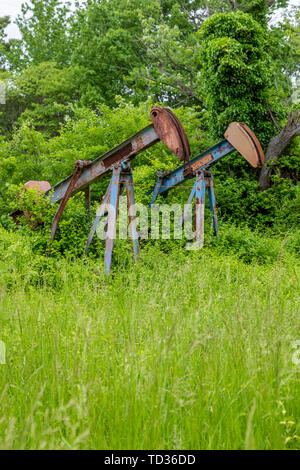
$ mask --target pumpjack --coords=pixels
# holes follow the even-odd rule
[[[106,175],[112,173],[111,179],[91,229],[86,245],[87,252],[101,219],[107,216],[104,265],[106,274],[110,273],[117,223],[117,216],[120,196],[126,190],[129,216],[130,236],[132,243],[134,259],[137,260],[139,253],[138,235],[136,218],[133,176],[131,162],[139,154],[153,145],[160,141],[184,163],[172,172],[158,172],[157,179],[153,192],[151,206],[155,201],[158,195],[165,193],[188,179],[195,180],[188,202],[187,207],[195,202],[195,224],[196,242],[202,247],[204,234],[204,210],[206,187],[208,191],[209,201],[215,235],[217,234],[218,226],[214,188],[211,167],[218,161],[233,151],[238,150],[253,167],[263,166],[264,160],[264,154],[257,138],[247,125],[237,122],[231,123],[224,134],[225,139],[203,153],[190,159],[190,145],[185,131],[179,120],[173,112],[167,108],[156,106],[151,109],[150,116],[152,123],[107,152],[92,161],[76,160],[74,172],[53,187],[46,181],[30,181],[25,184],[25,188],[36,187],[40,193],[49,198],[50,202],[59,204],[51,226],[51,240],[54,241],[60,218],[70,197],[80,191],[85,192],[86,209],[90,215],[91,193],[90,186]],[[17,210],[10,214],[17,221],[21,213]],[[183,213],[183,222],[187,213]]]
[[[214,234],[218,236],[218,223],[214,187],[213,176],[211,168],[221,159],[235,150],[237,150],[250,164],[254,168],[261,167],[264,163],[264,154],[260,144],[255,135],[247,125],[240,122],[232,122],[228,127],[224,135],[225,139],[215,145],[211,148],[195,157],[190,161],[171,172],[165,172],[159,171],[157,174],[157,181],[153,191],[150,207],[154,204],[159,194],[165,194],[173,188],[189,179],[194,178],[194,183],[186,205],[182,218],[183,223],[194,200],[195,224],[195,243],[194,248],[202,248],[204,240],[204,215],[206,188],[208,191],[209,204],[212,220]]]

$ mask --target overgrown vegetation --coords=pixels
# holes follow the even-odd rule
[[[299,273],[284,244],[274,245],[272,262],[260,265],[253,263],[246,265],[235,257],[208,250],[188,254],[182,249],[174,250],[173,256],[162,253],[157,247],[142,250],[140,261],[135,267],[126,261],[126,255],[117,256],[118,268],[110,281],[105,278],[99,260],[73,261],[46,259],[34,255],[24,236],[14,235],[14,244],[3,229],[0,234],[2,258],[0,283],[1,337],[7,346],[7,365],[1,369],[0,448],[111,449],[192,449],[299,448],[299,369],[293,362],[295,335],[300,326],[296,297],[299,287]],[[232,231],[227,243],[237,243],[238,235]],[[239,248],[245,250],[245,238]],[[249,240],[247,257],[251,253]]]
[[[72,11],[68,3],[57,0],[34,0],[24,5],[17,21],[23,40],[6,39],[5,31],[10,19],[0,17],[0,79],[6,88],[6,103],[0,106],[0,338],[7,346],[6,365],[0,365],[0,449],[99,449],[229,449],[299,449],[299,365],[293,359],[295,342],[299,340],[299,170],[300,136],[298,83],[299,75],[299,11],[285,9],[277,25],[269,25],[270,16],[289,1],[235,0],[157,1],[98,0],[81,2]],[[266,152],[268,167],[255,171],[236,151],[213,167],[220,228],[219,239],[211,235],[207,206],[204,250],[185,251],[185,240],[141,240],[141,259],[133,266],[130,242],[116,240],[112,276],[108,280],[102,273],[103,242],[95,239],[87,257],[82,255],[90,226],[81,192],[68,202],[54,242],[49,244],[50,223],[57,208],[47,200],[20,188],[27,180],[48,180],[52,186],[73,171],[76,159],[92,160],[148,124],[150,107],[155,104],[170,106],[185,127],[194,156],[215,144],[231,121],[243,121],[255,131]],[[161,142],[136,157],[133,163],[136,201],[146,204],[158,170],[173,170],[179,161]],[[92,217],[100,203],[110,176],[92,186]],[[167,202],[185,204],[191,185],[169,192]],[[17,226],[8,214],[17,207],[28,214]]]

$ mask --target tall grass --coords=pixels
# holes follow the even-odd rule
[[[292,261],[282,262],[280,255],[276,263],[266,265],[246,264],[234,257],[208,252],[165,254],[150,246],[143,251],[137,266],[124,266],[108,280],[102,275],[102,260],[69,263],[65,260],[55,261],[56,279],[37,286],[32,283],[32,266],[29,259],[24,275],[10,260],[1,260],[0,291],[0,339],[5,342],[7,351],[6,365],[0,365],[0,449],[279,449],[300,447],[300,365],[293,363],[293,343],[300,338],[299,299],[299,274]]]

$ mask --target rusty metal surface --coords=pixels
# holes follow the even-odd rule
[[[150,205],[154,203],[158,195],[166,192],[175,186],[185,181],[186,179],[194,177],[197,170],[193,171],[193,166],[194,166],[201,170],[205,170],[209,168],[226,155],[234,151],[234,147],[226,140],[223,140],[206,151],[191,160],[188,166],[183,165],[168,173],[167,174],[159,172],[156,185],[153,194],[152,200]]]
[[[163,108],[158,106],[156,106],[151,109],[150,115],[155,129],[161,141],[181,160],[187,162],[191,153],[188,139],[184,129],[182,125],[179,120],[173,112],[167,108]]]
[[[129,161],[139,153],[158,142],[160,138],[171,151],[180,158],[187,161],[190,154],[190,149],[187,137],[183,128],[177,117],[168,108],[153,107],[150,113],[153,124],[146,127],[107,152],[97,158],[83,169],[83,170],[73,187],[72,194],[84,189],[90,184],[97,181],[103,175],[112,170],[114,165],[122,162],[126,160]],[[50,194],[51,202],[59,201],[63,199],[72,179],[73,175],[71,175],[53,187],[46,194]]]
[[[19,225],[21,223],[20,220],[20,216],[21,218],[24,214],[25,213],[21,210],[17,209],[15,210],[10,213],[9,214],[10,217],[12,217],[16,225]]]
[[[201,159],[191,164],[190,166],[193,171],[195,171],[210,162],[214,159],[211,153],[209,153],[206,155]]]
[[[186,219],[194,198],[195,198],[194,208],[195,206],[194,231],[195,229],[194,236],[196,244],[192,244],[188,249],[202,248],[204,241],[204,218],[205,206],[206,188],[208,192],[209,204],[214,234],[216,237],[218,234],[218,222],[216,204],[214,189],[213,178],[211,170],[201,170],[201,169],[196,172],[196,180],[189,196],[188,202],[185,206],[184,213],[181,221],[182,225]]]
[[[88,253],[87,252],[95,234],[101,219],[106,215],[107,215],[107,205],[110,204],[110,198],[112,182],[111,180],[105,194],[102,199],[102,202],[100,206],[97,211],[95,220],[89,234],[86,245],[85,249],[85,253]]]
[[[91,183],[95,182],[105,174],[112,170],[114,165],[123,161],[132,159],[137,154],[159,141],[159,138],[155,130],[153,125],[149,125],[134,135],[130,137],[117,146],[97,158],[84,168],[78,180],[74,186],[73,192],[72,194],[82,190]],[[50,195],[51,202],[60,201],[64,196],[69,186],[72,174],[50,189],[45,195]]]
[[[22,187],[22,188],[27,189],[33,189],[33,188],[37,189],[39,194],[43,194],[47,192],[51,187],[50,183],[47,181],[27,181]],[[25,216],[28,221],[29,221],[34,218],[34,215],[31,213],[17,209],[8,214],[10,215],[13,219],[16,224],[19,225],[20,223],[20,217]],[[36,225],[40,222],[36,220],[35,224]]]
[[[264,154],[260,144],[257,138],[253,132],[246,124],[239,122],[232,122],[230,124],[225,132],[224,136],[238,151],[254,168],[261,167],[264,163]]]
[[[29,189],[36,188],[40,194],[47,192],[51,187],[50,183],[47,181],[27,181],[23,186],[23,188]]]
[[[85,167],[91,163],[90,161],[85,161],[79,160],[75,162],[75,170],[73,174],[68,187],[66,191],[58,209],[54,217],[51,228],[51,240],[53,241],[54,240],[58,225],[58,223],[61,217],[65,207],[68,201],[81,174],[84,167]]]
[[[205,200],[206,185],[205,180],[204,171],[199,171],[201,172],[197,173],[195,185],[195,219],[194,223],[195,229],[195,240],[198,248],[202,248],[204,243],[204,222]]]

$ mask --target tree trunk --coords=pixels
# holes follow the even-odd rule
[[[291,142],[295,137],[300,135],[300,121],[299,123],[300,109],[299,111],[290,113],[287,122],[286,126],[281,130],[279,134],[271,138],[267,150],[265,157],[265,164],[261,170],[259,178],[259,182],[260,190],[264,190],[270,187],[271,182],[270,179],[270,168],[272,165],[270,162],[271,159],[275,164],[284,150]]]

